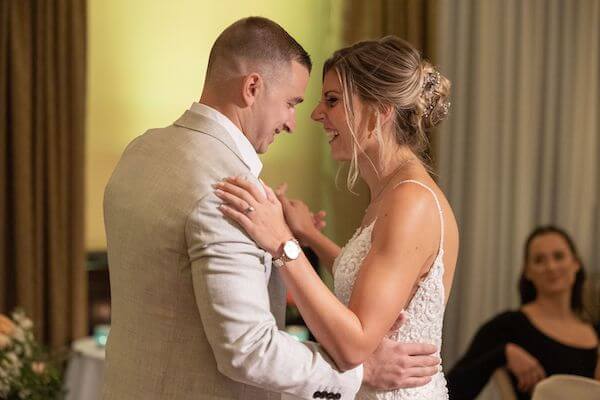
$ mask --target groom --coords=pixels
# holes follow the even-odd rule
[[[170,127],[149,130],[128,145],[106,188],[104,202],[112,298],[112,326],[106,350],[105,400],[152,399],[186,400],[213,399],[280,399],[283,391],[302,398],[352,399],[362,382],[382,389],[423,385],[437,370],[437,358],[429,356],[435,349],[429,345],[402,344],[386,341],[363,366],[341,373],[317,344],[299,342],[284,332],[285,290],[268,253],[259,248],[236,226],[222,218],[212,185],[226,176],[243,176],[260,187],[258,180],[262,165],[256,153],[265,153],[277,134],[295,129],[295,106],[302,102],[311,67],[310,58],[303,48],[279,25],[265,18],[251,17],[236,22],[221,34],[212,48],[202,97]]]

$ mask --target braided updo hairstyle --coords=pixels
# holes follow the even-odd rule
[[[389,138],[382,137],[379,113],[387,108],[392,107],[394,114],[394,135],[391,139],[398,145],[407,146],[422,160],[429,146],[427,132],[442,121],[448,115],[449,107],[450,81],[439,73],[435,67],[421,57],[421,53],[406,41],[394,36],[387,36],[377,40],[362,41],[337,51],[324,63],[323,78],[332,69],[336,72],[342,88],[347,122],[354,140],[353,153],[348,180],[348,187],[352,189],[358,177],[357,158],[360,150],[356,133],[354,108],[352,102],[352,95],[356,95],[377,114],[377,126],[375,132],[380,145],[381,159],[386,157],[385,150],[392,148]]]

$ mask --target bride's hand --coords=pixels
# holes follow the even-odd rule
[[[306,238],[313,232],[322,230],[326,226],[325,218],[326,214],[323,210],[313,214],[308,207],[302,200],[290,199],[286,197],[287,185],[286,182],[275,190],[277,197],[282,205],[283,210],[286,221],[293,234],[302,242],[306,242]]]
[[[284,217],[281,203],[277,198],[273,190],[263,183],[265,190],[266,196],[254,185],[243,178],[231,177],[222,182],[217,183],[215,193],[225,203],[219,207],[223,214],[237,222],[252,238],[259,246],[275,257],[280,257],[282,250],[282,244],[293,237]]]

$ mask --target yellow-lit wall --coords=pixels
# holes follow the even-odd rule
[[[309,119],[310,112],[319,99],[322,63],[339,44],[340,1],[310,0],[295,1],[267,0],[258,1],[138,0],[89,0],[87,135],[86,244],[88,250],[104,249],[106,245],[102,217],[102,202],[103,190],[111,172],[128,142],[150,128],[169,125],[200,96],[206,66],[211,45],[221,31],[237,19],[252,15],[261,15],[275,20],[293,35],[312,56],[314,67],[305,102],[298,108],[298,126],[295,135],[282,135],[262,158],[265,166],[261,177],[273,186],[284,181],[291,182],[290,194],[306,200],[312,208],[323,206],[323,169],[330,169],[325,139],[320,127]]]

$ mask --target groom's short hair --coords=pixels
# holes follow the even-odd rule
[[[225,29],[219,36],[212,47],[207,68],[207,79],[212,79],[213,76],[222,74],[241,60],[248,61],[257,66],[261,66],[270,71],[275,71],[284,63],[295,61],[306,67],[310,73],[312,67],[312,63],[309,55],[306,51],[288,32],[275,22],[263,17],[248,17],[237,21]]]

